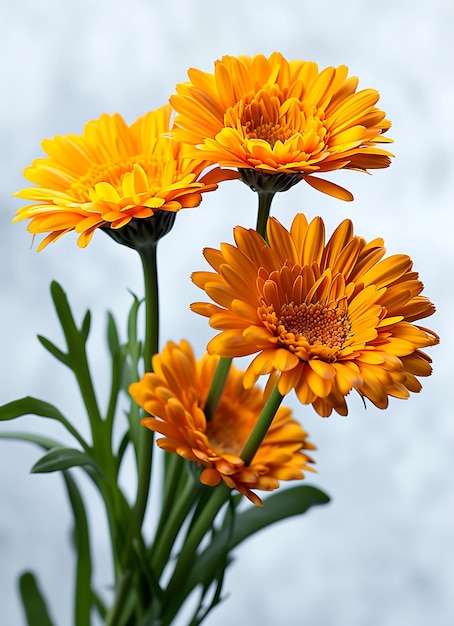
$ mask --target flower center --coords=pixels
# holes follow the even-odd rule
[[[139,165],[146,171],[150,186],[159,181],[165,164],[164,160],[154,155],[137,155],[132,158],[101,164],[93,164],[84,175],[72,183],[68,191],[78,202],[85,202],[89,201],[89,192],[97,183],[106,182],[110,184],[122,195],[122,179],[126,173],[133,171],[135,163]]]
[[[226,412],[221,416],[216,416],[207,423],[207,428],[206,433],[209,441],[212,447],[219,452],[228,454],[239,455],[245,444],[248,434],[238,427],[238,419],[233,419]]]
[[[271,122],[267,122],[262,119],[260,124],[255,125],[253,121],[248,121],[244,124],[243,128],[245,136],[249,139],[260,139],[269,143],[272,148],[278,140],[283,143],[293,135],[294,131],[291,129],[278,123]]]
[[[282,305],[280,317],[278,323],[279,334],[294,334],[296,342],[303,338],[311,347],[321,345],[330,348],[341,349],[347,338],[350,328],[346,309],[334,303],[334,306],[317,303],[307,305],[303,303],[298,305],[291,303]]]
[[[256,94],[246,97],[225,113],[224,125],[236,128],[246,140],[259,139],[268,143],[272,150],[277,142],[286,142],[293,139],[292,149],[314,155],[318,154],[324,150],[328,139],[328,134],[325,125],[325,115],[323,110],[306,101],[302,101],[296,98],[288,98],[286,94],[275,89],[269,92],[263,90]]]

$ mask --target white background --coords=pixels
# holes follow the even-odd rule
[[[0,404],[30,394],[57,404],[86,433],[80,404],[69,373],[57,365],[36,340],[36,333],[61,341],[48,290],[53,278],[64,286],[79,318],[88,307],[93,311],[95,336],[90,346],[100,397],[105,403],[108,373],[103,334],[106,309],[111,309],[122,325],[131,300],[127,290],[143,293],[138,256],[98,232],[86,250],[78,249],[75,237],[67,236],[37,255],[24,223],[10,224],[19,202],[10,195],[23,186],[22,169],[41,154],[39,144],[44,137],[81,131],[85,123],[105,112],[120,112],[129,122],[164,103],[191,66],[209,71],[221,55],[280,51],[287,57],[317,61],[319,66],[347,64],[362,86],[380,90],[380,104],[393,122],[395,160],[389,169],[369,175],[341,171],[331,178],[355,193],[354,203],[342,203],[301,184],[276,199],[272,212],[287,226],[297,211],[323,215],[329,233],[345,216],[354,219],[356,232],[369,239],[384,236],[389,253],[409,253],[439,312],[425,323],[441,335],[441,345],[431,350],[436,373],[424,382],[423,392],[407,401],[392,401],[387,411],[378,411],[351,397],[349,417],[334,416],[325,420],[288,398],[316,445],[318,474],[309,481],[330,493],[333,503],[259,534],[237,551],[224,588],[231,597],[213,612],[206,625],[293,626],[447,626],[454,617],[454,471],[452,403],[453,218],[454,6],[450,0],[306,2],[167,0],[110,0],[17,0],[0,6],[0,260]],[[68,505],[60,476],[30,476],[29,471],[40,451],[29,444],[0,441],[0,625],[19,626],[24,623],[16,588],[17,574],[28,568],[37,572],[58,626],[71,625],[73,563]],[[202,296],[189,280],[190,271],[205,268],[201,247],[230,240],[233,225],[255,225],[255,196],[237,181],[224,184],[218,192],[206,195],[200,208],[179,213],[175,229],[160,244],[159,256],[162,308],[162,342],[189,337],[199,355],[212,334],[205,320],[189,312],[189,303]],[[101,587],[109,584],[108,546],[102,510],[93,489],[83,480],[90,503],[96,559],[95,577]],[[32,417],[0,426],[3,431],[21,429],[44,433],[68,441],[61,429]]]

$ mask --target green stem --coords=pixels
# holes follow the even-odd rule
[[[165,458],[162,503],[158,525],[155,534],[156,538],[161,536],[166,526],[174,504],[175,500],[179,498],[181,490],[189,479],[189,475],[185,470],[185,460],[177,454],[165,453]],[[152,546],[150,553],[152,556],[156,548],[156,541]]]
[[[206,420],[209,421],[214,415],[222,395],[232,361],[232,358],[221,358],[218,363],[211,385],[204,409]]]
[[[266,231],[267,227],[267,222],[269,217],[271,205],[275,192],[269,191],[258,191],[259,202],[257,220],[256,231],[267,241]]]
[[[182,525],[195,502],[197,498],[197,494],[201,491],[201,483],[195,484],[191,478],[186,484],[184,489],[179,495],[176,505],[172,508],[167,520],[160,533],[156,533],[156,548],[152,558],[152,569],[157,579],[160,577],[171,553],[174,544]]]
[[[145,372],[151,371],[152,367],[151,361],[154,354],[158,352],[159,346],[159,314],[156,243],[137,249],[142,262],[144,277],[145,305],[145,334],[143,355]],[[139,433],[139,441],[137,457],[138,483],[136,500],[124,552],[125,558],[125,563],[130,559],[134,537],[139,536],[148,501],[151,473],[154,433],[145,427],[141,427]]]
[[[249,465],[266,435],[276,413],[282,401],[284,396],[280,394],[276,382],[276,384],[256,424],[243,449],[240,456],[244,461],[246,465]]]
[[[208,531],[212,529],[214,519],[221,508],[228,499],[232,491],[224,482],[216,488],[198,517],[192,526],[185,540],[176,564],[175,569],[165,592],[167,602],[161,624],[163,626],[170,626],[179,609],[182,605],[185,598],[185,582],[194,564],[198,546]]]
[[[106,618],[105,626],[115,626],[122,623],[121,619],[127,607],[127,601],[131,590],[132,572],[127,572],[121,577],[117,586],[116,593],[113,605]]]
[[[119,570],[120,547],[124,538],[124,528],[121,528],[122,510],[123,506],[122,495],[117,483],[117,469],[115,460],[112,450],[112,424],[102,419],[96,397],[85,348],[80,348],[74,371],[89,418],[92,437],[92,455],[102,469],[107,479],[99,481],[98,486],[102,494],[109,526],[113,561],[116,574]]]
[[[145,247],[139,248],[138,251],[142,262],[144,277],[145,300],[146,306],[144,358],[144,368],[146,372],[152,370],[151,361],[152,356],[158,352],[159,348],[159,303],[158,288],[157,265],[157,243],[152,243]]]

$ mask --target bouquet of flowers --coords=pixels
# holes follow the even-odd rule
[[[269,214],[274,195],[304,181],[314,189],[346,202],[354,199],[350,192],[325,178],[326,173],[343,169],[362,171],[388,167],[392,155],[386,148],[390,123],[376,105],[380,96],[375,89],[358,90],[358,81],[345,66],[320,70],[314,62],[286,60],[281,54],[225,57],[215,63],[213,74],[192,68],[169,102],[128,125],[119,114],[104,115],[86,125],[81,135],[58,136],[41,144],[45,154],[24,171],[32,184],[15,195],[32,203],[18,210],[15,221],[27,220],[32,236],[44,235],[38,250],[74,230],[83,249],[98,230],[137,252],[143,266],[144,294],[133,297],[124,336],[109,313],[107,335],[111,363],[108,408],[101,410],[87,354],[91,313],[76,321],[63,287],[52,282],[51,293],[66,346],[39,335],[42,346],[73,372],[85,407],[90,437],[82,436],[76,417],[39,398],[25,397],[0,407],[0,420],[10,420],[28,414],[58,421],[74,439],[72,448],[36,433],[3,432],[0,437],[31,441],[45,452],[31,471],[62,473],[73,515],[75,557],[74,626],[90,625],[96,614],[108,626],[169,626],[177,619],[188,597],[192,601],[187,626],[198,626],[221,600],[225,572],[239,544],[262,528],[328,502],[326,493],[303,483],[277,491],[282,481],[300,481],[313,470],[314,443],[282,400],[293,390],[302,405],[311,405],[319,416],[347,415],[346,397],[352,390],[381,409],[387,408],[389,397],[405,399],[421,389],[420,378],[431,374],[431,358],[422,350],[439,342],[435,332],[416,323],[435,311],[407,254],[386,255],[383,239],[368,241],[354,233],[352,221],[346,219],[327,237],[321,216],[309,222],[303,212],[295,215],[289,230]],[[190,308],[207,319],[216,332],[199,360],[187,339],[178,337],[161,347],[159,341],[159,311],[168,305],[158,301],[157,245],[161,238],[170,234],[179,210],[197,208],[204,194],[215,191],[220,183],[237,179],[248,185],[258,198],[256,230],[237,225],[230,241],[202,251],[209,267],[191,274],[203,294]],[[102,500],[107,518],[113,566],[111,589],[95,589],[92,578],[92,545],[84,497],[74,467],[90,476]],[[21,595],[28,626],[46,626],[54,623],[35,574],[26,571],[20,578]],[[120,484],[119,475],[127,450],[132,452],[138,480],[134,499],[129,498]],[[159,477],[155,530],[151,539],[143,517],[150,502],[151,475]],[[232,363],[238,357],[251,357],[244,371]],[[124,433],[119,444],[114,442],[113,431]],[[144,308],[145,329],[139,328]]]

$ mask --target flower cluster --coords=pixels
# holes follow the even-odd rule
[[[358,90],[358,80],[343,66],[319,69],[313,61],[289,61],[277,52],[268,56],[225,56],[216,62],[212,73],[189,69],[189,81],[178,85],[169,102],[128,125],[118,113],[88,122],[81,135],[70,134],[42,142],[45,155],[25,170],[25,176],[32,184],[15,195],[32,203],[19,209],[14,221],[29,220],[28,229],[34,235],[44,235],[37,250],[75,230],[80,248],[88,245],[97,229],[139,253],[144,273],[145,331],[137,333],[141,299],[135,298],[128,317],[128,340],[122,344],[113,317],[109,316],[108,339],[111,362],[110,396],[105,412],[98,404],[86,349],[91,324],[88,311],[79,328],[62,287],[53,282],[51,292],[67,346],[64,350],[40,336],[42,345],[74,373],[86,411],[89,439],[53,405],[29,396],[0,407],[0,419],[8,420],[30,413],[59,421],[75,441],[76,449],[30,433],[12,434],[47,450],[32,471],[63,471],[72,509],[78,554],[74,603],[76,624],[89,624],[95,609],[107,624],[171,624],[193,590],[201,590],[190,623],[198,625],[219,601],[231,550],[261,528],[329,501],[325,493],[309,485],[292,484],[261,499],[256,491],[275,492],[283,481],[300,481],[313,470],[313,443],[282,400],[293,389],[302,405],[311,405],[320,416],[347,415],[347,397],[353,390],[382,410],[388,407],[390,397],[404,399],[421,390],[420,378],[431,375],[431,359],[424,350],[440,341],[436,333],[418,323],[435,312],[409,256],[402,254],[387,256],[382,238],[367,241],[354,233],[352,221],[343,220],[328,239],[321,216],[309,222],[303,213],[296,214],[288,230],[270,212],[273,197],[303,180],[317,190],[341,200],[353,200],[352,193],[325,178],[326,173],[345,169],[365,172],[390,166],[392,154],[385,149],[390,122],[377,106],[379,95],[375,89]],[[211,270],[193,272],[192,279],[210,300],[191,304],[192,311],[208,318],[216,332],[199,360],[187,340],[167,343],[160,351],[157,242],[171,230],[180,209],[198,207],[204,195],[226,180],[239,179],[258,193],[257,229],[235,226],[232,242],[203,250]],[[111,542],[113,598],[110,609],[93,586],[88,522],[82,496],[69,468],[75,466],[89,473],[105,506]],[[51,623],[33,575],[25,574],[21,586],[27,610],[40,623]],[[152,508],[157,521],[152,540],[145,516],[154,484],[154,433],[160,434],[162,486]],[[118,480],[127,451],[133,456],[137,472],[136,491],[131,498]],[[118,441],[120,394],[127,393],[127,425]],[[251,357],[244,372],[231,363],[236,357]],[[242,496],[262,509],[239,506]]]

